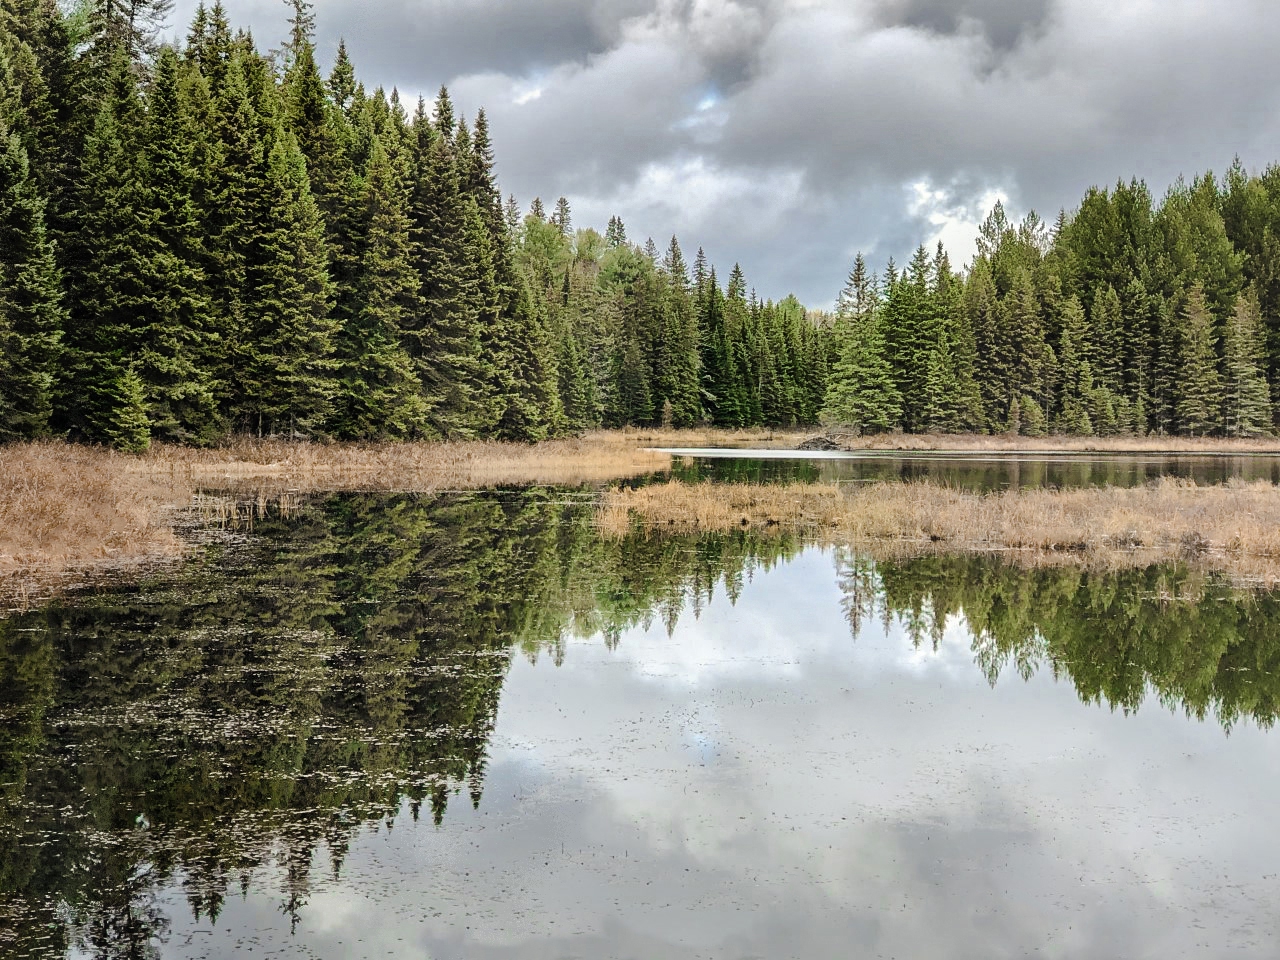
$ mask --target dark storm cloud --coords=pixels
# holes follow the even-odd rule
[[[470,0],[399,0],[391,3],[378,3],[367,16],[352,18],[344,28],[350,44],[373,52],[380,69],[395,69],[401,77],[412,78],[434,76],[444,80],[463,74],[491,71],[520,76],[568,62],[580,62],[609,50],[618,40],[622,23],[653,8],[653,0]]]
[[[398,87],[409,99],[447,82],[468,117],[482,104],[490,113],[503,185],[526,204],[534,196],[571,198],[579,225],[600,224],[618,212],[639,238],[678,235],[691,251],[701,244],[725,269],[739,259],[762,294],[778,297],[792,289],[809,302],[830,303],[857,249],[902,259],[919,243],[945,239],[963,262],[986,203],[1003,194],[1015,212],[1034,207],[1047,216],[1074,205],[1087,187],[1136,174],[1147,178],[1158,196],[1178,174],[1226,166],[1237,153],[1254,168],[1280,158],[1280,21],[1272,0],[1128,0],[497,0],[392,0],[388,3],[322,0],[316,8],[323,57],[343,34],[365,82]],[[263,47],[283,37],[286,9],[274,0],[227,0],[232,19],[252,26]]]
[[[881,15],[886,26],[897,24],[924,29],[939,34],[954,34],[976,29],[998,50],[1012,49],[1024,36],[1037,33],[1044,28],[1050,11],[1050,0],[883,0]]]

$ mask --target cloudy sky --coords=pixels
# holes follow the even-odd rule
[[[484,105],[492,122],[503,189],[526,205],[535,195],[570,198],[576,224],[602,227],[612,213],[622,216],[633,239],[678,237],[690,253],[699,245],[724,269],[738,260],[763,297],[796,294],[815,307],[831,303],[858,249],[880,262],[941,238],[961,263],[971,254],[974,227],[997,196],[1019,213],[1034,207],[1048,217],[1075,204],[1086,187],[1140,174],[1160,194],[1177,175],[1224,168],[1236,154],[1254,168],[1280,159],[1280,12],[1271,0],[785,0],[317,0],[318,42],[326,59],[343,35],[366,83],[397,87],[409,99],[446,83],[468,117]],[[261,47],[273,47],[284,34],[286,9],[280,0],[224,0],[234,23],[252,27]],[[195,0],[178,0],[174,21],[188,23]]]

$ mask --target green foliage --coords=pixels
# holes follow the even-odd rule
[[[1054,431],[1085,434],[1168,433],[1255,435],[1272,429],[1280,370],[1280,166],[1252,175],[1237,161],[1220,181],[1210,173],[1176,183],[1158,203],[1139,179],[1091,190],[1051,225],[1032,212],[1016,223],[999,202],[980,227],[975,260],[957,273],[943,249],[917,248],[904,271],[889,262],[873,309],[841,305],[833,315],[758,296],[736,265],[723,286],[700,250],[691,270],[675,237],[662,256],[652,240],[634,246],[620,217],[610,217],[605,233],[575,227],[569,198],[532,202],[527,216],[498,190],[491,133],[483,110],[470,125],[444,90],[409,119],[394,92],[366,91],[343,44],[326,79],[316,63],[313,8],[304,0],[291,0],[290,32],[278,55],[262,56],[247,33],[234,31],[221,4],[200,5],[181,48],[156,43],[166,0],[92,0],[65,8],[46,0],[11,0],[0,24],[0,270],[0,438],[57,434],[107,443],[132,399],[125,387],[138,377],[153,439],[204,445],[234,430],[345,437],[487,437],[528,441],[603,425],[787,426],[822,421],[863,430],[964,431],[1040,429],[1036,409]],[[861,258],[854,269],[868,285],[871,269]]]
[[[1179,380],[1181,387],[1175,409],[1179,431],[1192,436],[1204,436],[1215,432],[1222,426],[1219,405],[1222,394],[1222,385],[1217,368],[1212,317],[1207,304],[1203,288],[1197,283],[1188,293],[1181,311]]]
[[[1225,325],[1223,341],[1223,428],[1228,436],[1243,437],[1258,436],[1270,432],[1272,417],[1272,402],[1265,374],[1265,344],[1262,331],[1261,308],[1253,289],[1237,298],[1235,309]]]
[[[62,308],[61,279],[45,229],[44,210],[19,137],[0,118],[0,440],[28,439],[47,435],[53,410],[53,389],[65,316]]]
[[[840,298],[835,325],[837,359],[833,368],[821,414],[824,423],[853,427],[862,432],[879,432],[889,430],[897,424],[901,415],[901,399],[886,354],[885,340],[881,328],[881,306],[873,275],[869,273],[865,259],[859,253]]]

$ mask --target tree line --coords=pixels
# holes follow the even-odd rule
[[[1280,364],[1280,167],[1251,176],[1237,160],[1222,180],[1209,173],[1175,183],[1159,203],[1138,179],[1088,191],[1077,210],[1048,226],[1034,212],[1015,225],[999,203],[981,227],[977,255],[963,275],[953,270],[944,250],[918,249],[904,270],[890,262],[881,278],[872,274],[863,256],[857,257],[836,311],[833,371],[823,410],[824,420],[866,431],[1059,433],[1089,435],[1145,433],[1250,437],[1273,432]]]
[[[482,110],[468,123],[442,88],[434,103],[407,110],[396,93],[361,85],[344,45],[326,78],[317,65],[310,3],[293,0],[290,38],[281,50],[263,55],[247,31],[233,32],[221,2],[199,7],[184,44],[159,44],[169,0],[86,0],[65,10],[54,0],[2,0],[0,24],[0,440],[59,435],[140,451],[154,440],[207,445],[232,432],[355,439],[474,437],[533,440],[597,425],[814,421],[825,383],[821,338],[797,302],[759,303],[736,269],[725,292],[701,255],[690,273],[675,238],[665,255],[629,243],[619,219],[604,237],[592,230],[573,232],[566,199],[548,215],[539,199],[525,216],[498,192],[489,126]]]
[[[1273,431],[1280,364],[1280,170],[1251,175],[1237,162],[1221,180],[1209,173],[1174,185],[1159,203],[1139,180],[1088,192],[1077,209],[1048,225],[1033,213],[1015,225],[999,204],[981,228],[976,258],[958,271],[940,246],[876,274],[860,254],[831,315],[758,297],[736,265],[724,283],[700,249],[689,263],[678,241],[633,243],[618,216],[602,232],[574,228],[568,200],[522,208],[498,191],[489,125],[482,109],[468,122],[442,87],[434,102],[405,107],[397,93],[363,86],[343,45],[326,76],[317,64],[311,4],[294,0],[287,43],[264,55],[246,31],[233,31],[221,2],[199,8],[183,43],[158,43],[170,0],[0,0],[0,440],[61,436],[140,451],[154,440],[209,445],[233,432],[337,439],[489,438],[535,440],[604,425],[777,426],[820,423],[858,431],[1257,435]]]

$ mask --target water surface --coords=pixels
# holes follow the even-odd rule
[[[1173,567],[1104,575],[1068,570],[1021,571],[990,558],[933,558],[880,564],[782,537],[598,538],[588,506],[559,490],[417,498],[335,497],[274,520],[162,581],[80,595],[0,624],[0,953],[22,956],[385,956],[418,958],[988,956],[1271,957],[1280,932],[1280,835],[1273,826],[1280,767],[1273,727],[1280,700],[1280,596],[1237,594],[1222,580]]]
[[[865,483],[927,480],[959,488],[982,491],[1040,487],[1071,488],[1105,486],[1133,487],[1166,477],[1189,480],[1202,485],[1224,483],[1231,479],[1280,483],[1280,455],[1216,455],[1054,453],[1034,454],[900,452],[806,452],[764,449],[698,448],[663,448],[674,458],[674,476],[686,482],[820,482]]]

